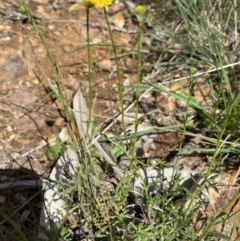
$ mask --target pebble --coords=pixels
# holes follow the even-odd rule
[[[112,69],[112,61],[110,60],[103,60],[99,62],[98,65],[99,69],[103,71],[111,71]]]
[[[45,123],[45,121],[43,117],[40,113],[36,112],[31,112],[33,113],[27,114],[23,116],[17,120],[15,121],[14,125],[14,129],[18,131],[32,130],[36,130],[42,127]]]

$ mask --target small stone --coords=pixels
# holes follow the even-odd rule
[[[11,107],[9,103],[7,103],[3,100],[1,101],[0,102],[0,110],[4,111],[9,112],[11,111]]]
[[[130,82],[128,78],[124,80],[123,85],[125,87],[129,87],[130,86]]]
[[[55,125],[58,126],[62,126],[64,123],[64,119],[62,117],[58,117],[55,121]]]
[[[9,97],[9,103],[12,103],[10,104],[15,105],[21,107],[25,107],[30,104],[32,104],[37,100],[37,96],[36,96],[26,89],[18,89],[10,92]]]
[[[74,94],[72,90],[68,89],[65,89],[64,92],[65,97],[68,101],[72,100]]]
[[[145,36],[145,38],[144,36],[142,41],[144,45],[145,43],[149,48],[152,44],[152,42],[151,38]]]
[[[210,94],[210,88],[203,88],[203,89],[195,91],[194,94],[195,98],[197,102],[201,102],[207,98]]]
[[[56,27],[56,25],[54,24],[49,24],[48,27],[49,30],[54,30]]]
[[[9,124],[7,127],[7,131],[10,132],[14,131],[13,130],[11,126]]]
[[[8,137],[8,141],[10,141],[15,140],[17,135],[15,134],[13,134]]]
[[[180,73],[178,73],[174,75],[174,78],[177,79],[182,77]]]
[[[105,71],[111,71],[112,69],[112,61],[110,60],[104,60],[98,63],[98,65],[99,69]]]
[[[17,120],[15,121],[14,125],[14,129],[18,131],[24,132],[25,131],[33,130],[37,130],[42,127],[45,123],[45,121],[40,113],[36,112],[31,112],[33,113],[27,114],[23,116]]]
[[[119,28],[123,28],[125,24],[125,20],[124,16],[122,12],[119,13],[115,15],[114,15],[112,20],[115,26]]]
[[[137,66],[137,62],[136,59],[131,58],[127,58],[125,61],[125,64],[126,68],[131,68],[131,69],[135,68],[136,70]]]
[[[14,54],[8,55],[10,56],[5,56],[5,60],[1,66],[0,65],[0,69],[3,74],[1,78],[0,77],[0,81],[4,81],[8,78],[15,79],[27,74],[27,70],[24,61],[21,56],[18,55],[13,53]]]
[[[60,135],[58,135],[61,141],[64,142],[69,141],[69,137],[67,128],[63,128],[59,134]]]

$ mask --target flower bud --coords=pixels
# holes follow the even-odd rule
[[[139,5],[135,7],[135,13],[142,16],[143,14],[144,16],[145,11],[145,7],[141,5]]]

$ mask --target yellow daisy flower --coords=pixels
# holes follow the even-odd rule
[[[82,2],[84,6],[84,7],[89,8],[93,7],[94,5],[92,2],[92,0],[83,0]]]
[[[92,4],[96,7],[103,8],[109,5],[111,5],[113,0],[91,0]]]

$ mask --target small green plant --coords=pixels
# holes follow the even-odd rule
[[[50,160],[55,160],[59,158],[63,153],[66,149],[66,143],[64,143],[58,138],[57,138],[54,145],[53,146],[49,146],[48,151],[46,154],[46,157]]]
[[[67,118],[67,122],[72,140],[71,147],[80,153],[78,176],[76,183],[65,191],[76,202],[71,202],[68,207],[69,212],[77,211],[81,216],[81,225],[88,228],[88,235],[93,239],[114,241],[119,240],[166,240],[170,241],[187,240],[216,240],[220,235],[222,239],[229,240],[226,234],[213,234],[212,230],[217,223],[226,221],[230,216],[238,214],[238,211],[229,215],[222,213],[212,219],[208,225],[197,229],[191,226],[197,211],[206,200],[195,201],[207,185],[216,188],[211,182],[211,173],[216,172],[221,173],[222,157],[230,154],[239,154],[239,140],[238,136],[239,112],[239,92],[232,90],[230,78],[234,78],[226,69],[230,60],[226,46],[232,38],[236,42],[236,33],[239,28],[238,24],[240,20],[238,14],[236,1],[227,1],[223,9],[222,1],[211,3],[206,0],[197,1],[187,0],[176,0],[162,4],[161,7],[168,11],[170,20],[160,17],[157,13],[161,10],[155,9],[151,22],[145,7],[141,5],[137,6],[134,11],[139,22],[139,31],[137,35],[137,80],[134,89],[135,102],[134,109],[135,117],[133,134],[128,135],[125,124],[123,84],[121,71],[116,46],[107,12],[105,7],[111,5],[112,0],[83,0],[83,4],[86,8],[89,98],[89,112],[87,134],[81,139],[74,124],[72,114],[62,90],[61,81],[57,65],[45,40],[26,5],[22,5],[21,9],[27,16],[46,49],[51,63],[55,70],[57,91],[55,95],[62,101]],[[160,131],[167,130],[180,132],[182,136],[178,151],[178,155],[184,147],[184,140],[198,135],[202,135],[202,146],[191,150],[204,152],[209,160],[207,172],[202,174],[203,182],[195,183],[196,187],[193,192],[180,186],[180,177],[176,171],[166,189],[164,178],[156,182],[158,193],[150,193],[150,185],[144,184],[142,189],[134,193],[131,189],[131,175],[137,176],[140,163],[135,154],[135,144],[139,135],[144,134],[138,132],[139,118],[139,103],[141,91],[150,88],[153,93],[163,93],[185,104],[185,114],[179,125],[153,128]],[[99,191],[104,179],[112,170],[102,164],[103,158],[92,144],[94,132],[92,128],[92,111],[93,105],[91,44],[89,19],[92,6],[102,8],[109,32],[109,36],[116,66],[117,84],[118,88],[123,135],[110,138],[106,138],[113,146],[112,150],[114,159],[118,158],[125,154],[131,163],[128,172],[122,179],[113,181],[115,186],[107,189],[103,194]],[[154,82],[143,75],[142,43],[146,24],[157,32],[162,34],[164,41],[158,42],[162,38],[155,37],[158,41],[151,46],[150,51],[154,50],[162,61],[152,62],[155,69],[160,69],[166,79],[168,86]],[[210,90],[210,110],[196,99],[194,94],[198,76],[204,77]],[[187,80],[187,91],[180,93],[167,88],[178,81],[172,77],[182,70],[186,76],[182,78]],[[57,140],[55,145],[47,153],[48,159],[55,159],[61,155],[66,148],[66,144]],[[62,230],[62,240],[69,240],[74,233],[65,225]],[[190,201],[187,206],[182,203],[175,202],[182,194]],[[237,194],[223,210],[240,199]],[[195,114],[194,123],[189,122],[192,110]],[[225,91],[225,84],[229,92]]]

